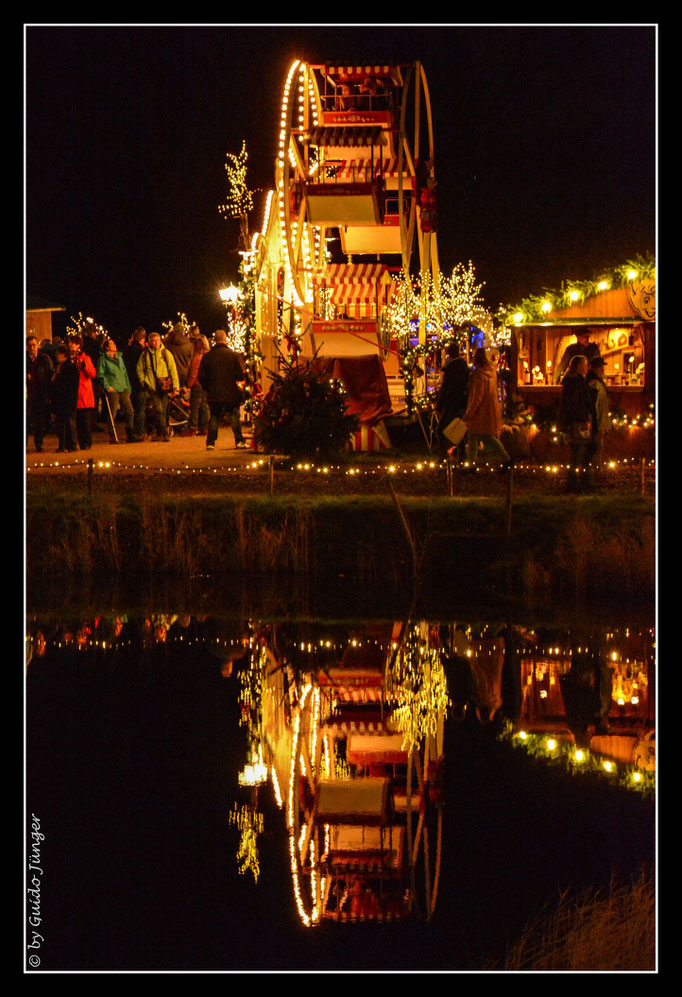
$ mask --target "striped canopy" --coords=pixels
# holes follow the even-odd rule
[[[389,139],[381,127],[352,126],[348,127],[330,125],[330,126],[312,129],[310,133],[310,141],[315,145],[322,147],[345,148],[368,148],[372,146],[386,146]]]
[[[329,170],[334,170],[334,179],[345,181],[364,178],[365,173],[371,172],[373,177],[381,176],[385,178],[398,177],[398,156],[374,161],[371,165],[368,158],[353,158],[340,160],[328,161],[324,166]],[[403,175],[408,177],[407,161],[403,160]]]
[[[315,275],[314,282],[319,287],[327,287],[330,291],[330,300],[336,304],[342,304],[374,301],[378,284],[385,283],[388,272],[386,265],[381,263],[363,263],[361,264],[331,264],[324,273]]]
[[[389,78],[395,83],[399,85],[402,83],[402,75],[399,67],[388,65],[361,65],[357,66],[325,66],[322,71],[324,75],[343,80],[362,80],[367,77]]]

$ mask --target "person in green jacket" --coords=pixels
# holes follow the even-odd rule
[[[133,442],[133,422],[134,414],[131,398],[131,385],[122,354],[118,352],[116,344],[110,337],[106,342],[98,360],[97,373],[104,392],[105,401],[110,415],[109,436],[110,443],[114,444],[118,442],[115,432],[115,421],[117,413],[120,407],[124,414],[126,437],[128,442]]]
[[[180,387],[177,370],[172,353],[163,347],[160,334],[156,331],[148,335],[147,344],[138,361],[136,371],[140,382],[146,392],[153,406],[157,424],[157,436],[151,439],[166,441],[170,440],[167,419],[169,397],[179,395]]]

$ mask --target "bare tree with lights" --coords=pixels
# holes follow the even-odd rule
[[[244,141],[239,154],[227,153],[225,167],[227,175],[228,189],[225,203],[219,206],[219,211],[227,218],[238,218],[240,231],[237,249],[243,252],[249,252],[249,233],[248,214],[254,207],[253,197],[254,191],[250,190],[247,184],[247,165],[248,155]]]

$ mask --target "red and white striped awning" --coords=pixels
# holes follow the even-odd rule
[[[335,304],[356,304],[376,301],[378,287],[390,284],[392,292],[394,282],[388,280],[388,269],[384,263],[374,263],[346,264],[330,264],[324,273],[315,275],[314,282],[319,287],[326,287],[329,291],[329,300]]]
[[[389,178],[398,177],[398,157],[390,157],[380,161],[376,160],[370,164],[370,159],[356,158],[329,161],[325,163],[325,169],[334,171],[334,179],[346,181],[356,179],[364,179],[366,173],[371,173],[374,179],[380,177]],[[403,159],[403,176],[409,176],[407,161]]]
[[[331,302],[336,304],[375,301],[377,286],[388,271],[385,265],[380,263],[366,263],[364,264],[331,264],[325,273],[316,275],[314,279],[316,284],[320,287],[325,287],[329,289]]]
[[[402,81],[402,76],[399,67],[388,65],[361,65],[359,66],[325,66],[322,71],[327,76],[337,78],[343,80],[361,80],[367,77],[378,77],[389,78],[399,85]]]
[[[382,127],[373,127],[359,126],[351,127],[329,126],[312,129],[310,133],[310,140],[312,144],[322,147],[341,148],[368,148],[388,145],[388,138]]]

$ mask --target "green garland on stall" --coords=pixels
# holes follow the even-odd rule
[[[506,325],[525,325],[544,320],[553,311],[570,307],[578,303],[583,304],[587,299],[600,293],[604,290],[627,286],[634,279],[629,275],[634,271],[637,275],[637,279],[655,279],[656,269],[655,258],[647,253],[616,267],[605,269],[589,280],[563,282],[560,290],[546,290],[540,295],[531,295],[525,298],[516,306],[500,306],[497,319]],[[551,307],[551,312],[546,312],[542,307],[548,303]],[[517,314],[523,318],[517,319]]]

